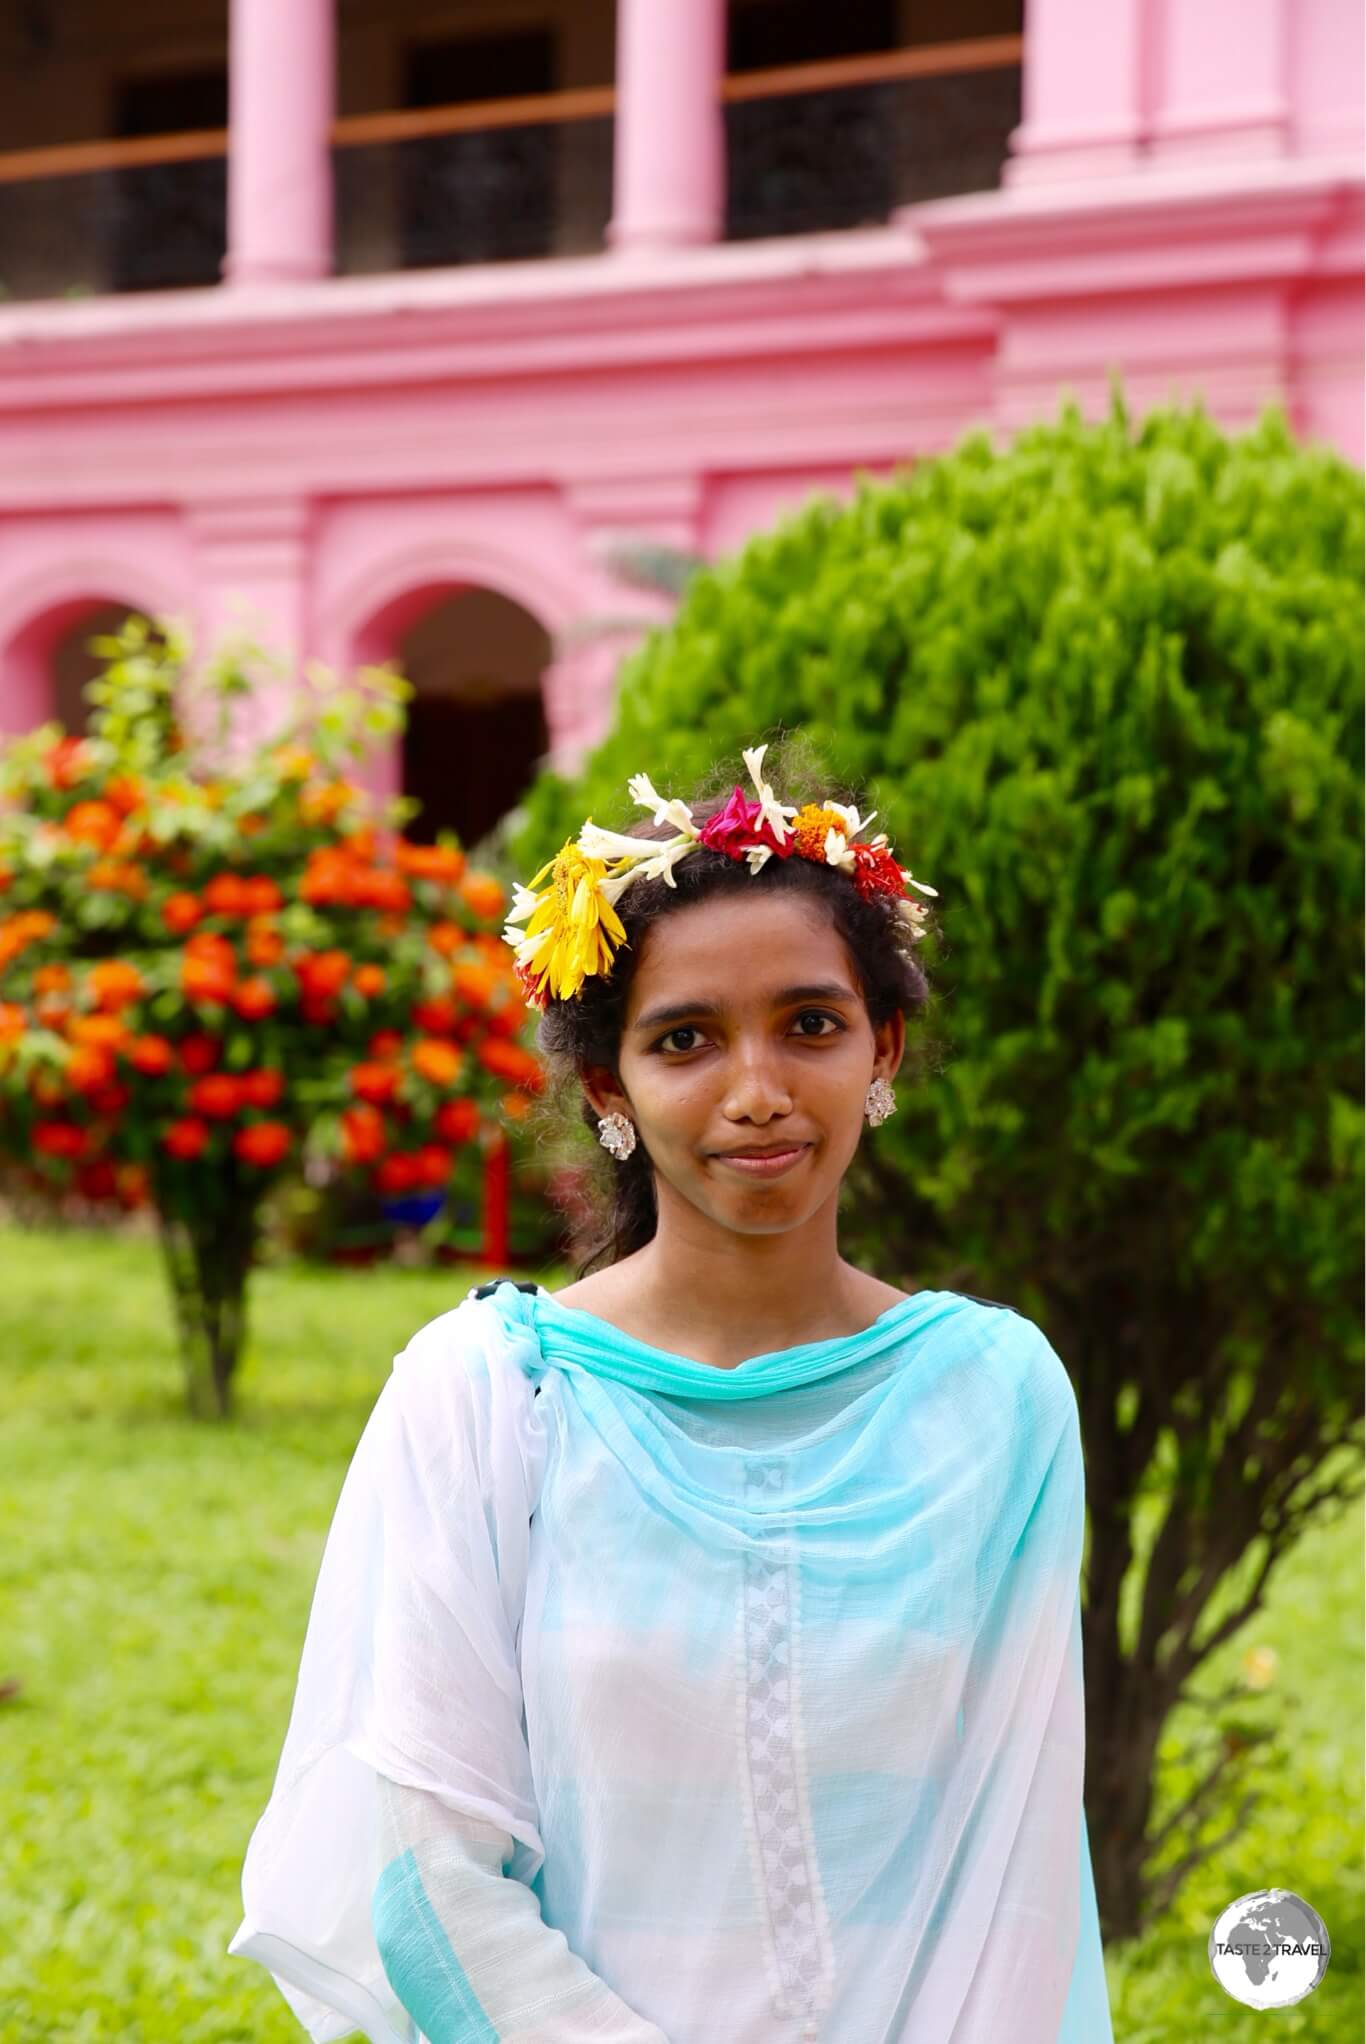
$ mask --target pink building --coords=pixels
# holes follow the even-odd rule
[[[669,606],[659,567],[728,550],[795,501],[951,445],[966,427],[1052,416],[1066,391],[1095,414],[1117,369],[1135,408],[1195,394],[1235,429],[1278,397],[1298,432],[1362,461],[1362,12],[1360,0],[792,0],[249,0],[26,0],[0,27],[0,731],[56,716],[78,728],[90,629],[133,608],[185,616],[204,651],[240,623],[296,661],[313,655],[337,669],[393,657],[419,688],[407,739],[376,772],[477,844],[546,757],[567,765],[605,728],[619,655]]]

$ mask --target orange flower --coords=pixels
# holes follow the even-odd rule
[[[24,1009],[16,1004],[0,1002],[0,1041],[16,1039],[24,1033],[27,1020]]]
[[[344,950],[332,949],[322,952],[300,952],[290,961],[304,995],[313,1002],[318,1003],[341,992],[351,975],[352,963],[350,955]]]
[[[88,741],[78,736],[65,736],[54,743],[44,757],[50,786],[67,791],[78,783],[94,766],[94,753]]]
[[[460,925],[451,921],[442,921],[432,925],[427,931],[427,944],[441,955],[449,957],[466,942],[466,933]]]
[[[412,1009],[413,1024],[427,1034],[442,1035],[450,1033],[454,1028],[458,1019],[455,1005],[449,998],[441,997],[417,1003]]]
[[[113,1078],[115,1066],[112,1055],[107,1049],[92,1045],[79,1045],[69,1053],[65,1070],[68,1085],[75,1091],[86,1092],[106,1084]]]
[[[505,890],[493,876],[478,871],[466,875],[461,886],[462,899],[475,915],[485,921],[503,914],[506,904]]]
[[[251,916],[273,913],[284,906],[284,895],[275,881],[267,875],[247,876],[242,883],[246,905],[246,913]]]
[[[394,1030],[377,1031],[371,1038],[368,1047],[368,1053],[371,1061],[386,1062],[397,1058],[402,1048],[403,1039],[400,1033]]]
[[[221,1046],[219,1039],[209,1034],[197,1033],[188,1035],[180,1043],[180,1061],[183,1069],[192,1076],[202,1074],[211,1070],[220,1054]]]
[[[51,963],[38,968],[34,975],[33,985],[35,994],[66,990],[72,983],[72,974],[66,965],[59,963]]]
[[[89,976],[89,984],[100,1009],[115,1011],[142,998],[146,990],[142,975],[130,962],[119,960],[108,960],[94,965]]]
[[[353,784],[343,779],[309,786],[301,790],[299,798],[299,814],[304,822],[314,825],[330,826],[348,805],[357,799],[361,791]]]
[[[267,1109],[278,1104],[285,1091],[284,1074],[276,1067],[262,1067],[241,1075],[238,1082],[241,1095],[244,1103],[259,1109]]]
[[[162,905],[161,913],[164,924],[171,933],[179,935],[193,928],[202,917],[204,911],[197,897],[191,893],[182,891],[171,894]]]
[[[466,870],[466,854],[458,848],[416,845],[400,837],[395,841],[394,852],[397,869],[413,878],[430,880],[451,885],[459,883]]]
[[[276,1121],[264,1120],[246,1126],[238,1130],[233,1137],[233,1148],[236,1155],[244,1161],[262,1168],[271,1168],[279,1164],[289,1151],[292,1141],[291,1132],[285,1124]]]
[[[487,1007],[498,984],[498,976],[491,967],[472,962],[463,962],[452,968],[452,987],[460,1000],[477,1010]]]
[[[432,1084],[442,1087],[452,1086],[460,1074],[464,1061],[462,1053],[452,1045],[440,1039],[423,1038],[413,1046],[412,1063],[415,1070]]]
[[[234,968],[218,957],[187,951],[181,961],[181,989],[189,1000],[225,1003],[231,999],[235,984]]]
[[[387,1138],[384,1120],[376,1107],[362,1104],[344,1110],[341,1117],[343,1147],[346,1160],[354,1165],[374,1163],[383,1155]]]
[[[351,1089],[356,1098],[375,1104],[381,1104],[393,1098],[397,1090],[400,1076],[399,1066],[387,1063],[363,1062],[351,1067],[349,1074]]]
[[[250,1021],[260,1020],[272,1013],[277,1005],[275,990],[267,978],[253,977],[239,983],[233,990],[231,996],[232,1004],[239,1015]]]
[[[248,921],[246,935],[246,949],[248,960],[253,966],[264,967],[280,962],[285,948],[284,939],[269,917],[257,918]]]
[[[243,877],[233,872],[223,872],[212,877],[201,891],[205,908],[213,914],[234,917],[248,913],[247,884]]]
[[[387,975],[382,967],[372,963],[366,963],[357,968],[354,977],[354,986],[361,995],[368,999],[376,998],[384,993],[387,983]]]
[[[105,1049],[117,1049],[125,1040],[128,1033],[126,1025],[119,1016],[102,1014],[72,1015],[68,1030],[69,1037],[75,1043],[98,1046]]]
[[[125,1048],[124,1054],[135,1069],[148,1076],[158,1076],[169,1070],[174,1062],[173,1047],[166,1038],[153,1034],[134,1036]]]
[[[509,1080],[526,1091],[541,1092],[545,1082],[543,1069],[538,1059],[522,1045],[506,1041],[486,1038],[476,1046],[475,1056],[485,1069],[496,1076]]]
[[[475,1101],[468,1097],[444,1102],[438,1109],[433,1122],[436,1132],[448,1143],[458,1145],[469,1142],[477,1136],[480,1125],[479,1109]]]
[[[105,858],[95,861],[86,875],[87,885],[97,891],[122,893],[136,899],[144,898],[149,888],[147,876],[140,867],[125,861]]]
[[[144,784],[136,775],[118,772],[109,779],[105,788],[105,799],[124,816],[132,814],[144,805],[146,797]]]
[[[514,1121],[523,1121],[531,1113],[531,1103],[525,1093],[511,1092],[500,1096],[500,1109],[507,1118]]]
[[[185,1117],[169,1123],[162,1133],[162,1145],[171,1156],[191,1161],[201,1155],[210,1138],[210,1130],[204,1121],[196,1117]]]
[[[267,828],[267,818],[258,812],[246,812],[237,819],[237,827],[240,835],[247,837],[256,835]]]
[[[90,1139],[88,1130],[72,1123],[57,1121],[41,1121],[34,1124],[31,1137],[33,1148],[41,1154],[77,1158],[85,1154]]]
[[[121,814],[110,804],[102,800],[85,800],[75,804],[64,819],[64,826],[68,835],[78,841],[92,845],[103,851],[108,850],[122,827]]]
[[[226,1073],[214,1073],[196,1080],[189,1092],[189,1104],[195,1113],[211,1119],[227,1119],[236,1114],[244,1103],[238,1078]]]

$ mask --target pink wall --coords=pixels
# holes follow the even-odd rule
[[[668,604],[613,577],[605,555],[622,536],[716,556],[813,491],[847,490],[854,473],[945,449],[979,422],[1007,433],[1073,394],[1091,414],[1103,409],[1117,368],[1135,409],[1197,393],[1234,430],[1277,398],[1299,432],[1362,462],[1362,42],[1358,0],[1029,0],[1024,109],[1003,188],[911,207],[879,229],[727,245],[716,242],[719,127],[714,110],[721,0],[668,0],[672,34],[692,51],[638,35],[643,11],[666,0],[623,0],[616,202],[608,248],[587,258],[347,278],[327,276],[326,106],[295,107],[289,67],[259,61],[267,0],[234,0],[234,159],[227,282],[215,289],[0,309],[0,731],[23,729],[47,711],[51,650],[88,602],[183,612],[208,647],[240,617],[293,657],[313,655],[339,667],[389,652],[428,603],[471,583],[501,592],[534,614],[557,644],[543,683],[553,758],[566,765],[605,727],[619,655]],[[323,0],[297,0],[297,62],[326,68],[330,26]],[[294,198],[287,218],[269,200],[285,175]]]

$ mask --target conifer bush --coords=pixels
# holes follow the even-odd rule
[[[1274,1795],[1273,1698],[1202,1696],[1207,1658],[1258,1609],[1275,1564],[1310,1520],[1333,1514],[1360,1490],[1354,1449],[1361,1439],[1363,477],[1331,450],[1298,443],[1270,406],[1246,433],[1226,435],[1199,405],[1154,410],[1135,423],[1116,387],[1106,417],[1086,423],[1070,403],[999,450],[984,430],[887,481],[862,480],[848,504],[813,500],[734,556],[695,573],[674,620],[639,647],[621,674],[616,723],[578,778],[545,774],[527,798],[512,870],[529,875],[591,816],[618,829],[637,814],[625,791],[636,771],[667,793],[686,787],[721,757],[802,726],[823,750],[832,786],[877,811],[903,862],[938,888],[939,934],[920,955],[937,991],[925,1023],[943,1053],[927,1078],[898,1086],[900,1113],[864,1140],[847,1188],[841,1246],[865,1267],[910,1287],[954,1288],[1015,1304],[1039,1322],[1073,1372],[1088,1469],[1087,1809],[1106,1936],[1130,1935],[1164,1908],[1194,1865],[1225,1843],[1265,1786]],[[1208,1705],[1212,1743],[1158,1763],[1163,1728],[1178,1703]],[[1231,1829],[1212,1836],[1239,1787],[1250,1787]]]

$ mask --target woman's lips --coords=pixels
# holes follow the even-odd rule
[[[805,1155],[811,1145],[806,1144],[763,1156],[741,1156],[718,1154],[717,1161],[750,1177],[771,1178],[780,1176],[793,1167],[800,1158]]]

